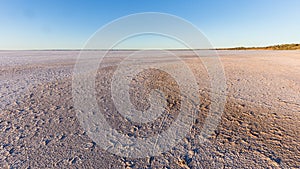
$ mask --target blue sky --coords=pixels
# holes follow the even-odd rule
[[[261,46],[285,43],[300,43],[300,0],[294,0],[208,0],[204,1],[200,0],[193,0],[189,1],[183,0],[122,0],[110,0],[103,2],[99,1],[53,0],[1,0],[0,5],[0,49],[71,49],[82,48],[85,43],[92,34],[104,25],[120,17],[134,13],[147,12],[161,12],[175,15],[187,20],[197,26],[207,37],[214,47],[253,46]],[[131,42],[137,42],[137,40]]]

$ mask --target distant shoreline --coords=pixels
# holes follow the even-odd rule
[[[277,45],[262,47],[241,47],[225,48],[218,48],[215,50],[300,50],[300,44],[280,44],[282,45]]]
[[[280,44],[282,45],[277,45],[261,47],[239,47],[225,48],[221,48],[203,49],[111,49],[113,50],[109,49],[7,49],[0,49],[0,51],[105,51],[109,50],[114,51],[128,51],[147,50],[154,50],[152,51],[158,50],[162,50],[179,51],[198,50],[300,50],[300,44]]]

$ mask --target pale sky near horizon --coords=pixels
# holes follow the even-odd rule
[[[182,18],[192,23],[202,31],[214,47],[257,46],[264,46],[287,43],[300,43],[300,0],[245,0],[241,1],[233,0],[194,0],[188,1],[180,0],[154,0],[150,1],[132,0],[130,1],[112,0],[104,2],[97,1],[55,0],[2,0],[0,3],[0,50],[19,49],[80,49],[94,32],[106,24],[121,17],[131,14],[145,12],[157,12],[168,13]],[[140,38],[129,42],[132,48],[143,48],[143,41],[146,39]],[[153,38],[147,38],[147,45],[162,45],[157,42],[171,44],[170,42]]]

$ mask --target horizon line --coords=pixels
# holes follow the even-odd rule
[[[273,47],[288,46],[294,45],[296,46],[300,46],[300,43],[289,43],[285,44],[281,44],[264,46],[254,46],[246,47],[242,46],[232,47],[227,47],[209,48],[166,48],[124,48],[106,49],[92,49],[94,48],[89,49],[71,48],[52,48],[46,49],[48,48],[40,49],[0,49],[0,51],[128,51],[147,50],[170,50],[174,51],[195,50],[230,50],[255,49],[268,49]]]

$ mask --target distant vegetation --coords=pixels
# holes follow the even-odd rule
[[[263,47],[243,47],[227,48],[220,48],[217,50],[300,50],[300,44],[280,44],[282,45],[278,45]]]

